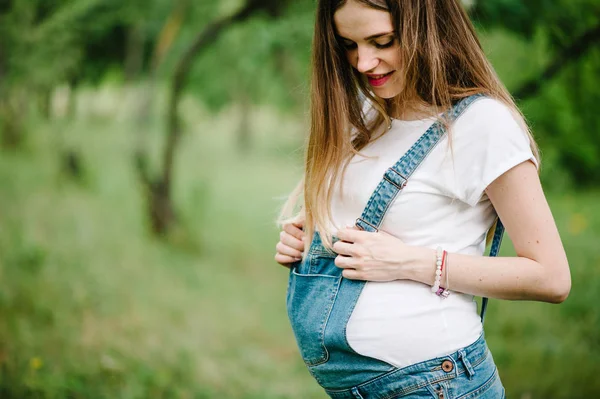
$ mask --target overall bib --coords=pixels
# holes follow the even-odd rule
[[[396,367],[386,362],[356,353],[349,345],[346,338],[346,327],[357,301],[366,282],[342,278],[342,269],[335,266],[334,260],[337,255],[323,246],[319,233],[315,232],[309,249],[302,261],[294,263],[290,271],[286,300],[288,314],[301,355],[311,374],[332,398],[390,399],[403,396],[436,398],[483,397],[460,393],[460,387],[443,382],[463,377],[474,383],[477,375],[485,380],[478,382],[477,388],[483,393],[482,387],[497,381],[495,396],[484,397],[500,398],[503,394],[503,389],[498,378],[496,369],[482,334],[476,342],[450,355],[401,368]],[[404,187],[411,175],[436,145],[446,132],[442,124],[436,121],[396,163],[388,169],[368,201],[360,218],[356,219],[356,226],[365,231],[376,232],[391,204]],[[461,100],[445,114],[450,122],[458,118],[467,107],[483,95],[474,95]],[[503,227],[498,219],[490,256],[496,256],[502,239]],[[483,299],[481,317],[483,323],[488,298]],[[476,367],[483,368],[485,372],[475,372]],[[426,396],[415,395],[421,392]]]

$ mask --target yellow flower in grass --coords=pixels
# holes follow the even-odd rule
[[[43,366],[43,362],[42,361],[39,357],[34,357],[30,359],[30,368],[34,370],[38,370],[39,369]]]
[[[587,218],[583,214],[579,213],[572,214],[568,225],[569,233],[574,236],[578,236],[586,230],[588,226],[588,222]]]

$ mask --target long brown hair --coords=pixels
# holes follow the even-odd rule
[[[462,98],[478,93],[482,93],[507,105],[530,138],[532,151],[539,162],[538,149],[523,116],[487,59],[468,16],[458,0],[318,0],[312,52],[311,115],[310,134],[306,150],[304,176],[284,205],[278,220],[280,224],[304,218],[304,230],[309,239],[317,229],[326,247],[331,248],[331,233],[327,230],[332,218],[330,206],[333,189],[343,174],[349,160],[373,139],[379,128],[390,121],[390,109],[406,109],[416,102],[426,105],[433,118]],[[403,92],[389,101],[375,97],[368,88],[364,78],[348,62],[345,48],[336,34],[333,14],[348,1],[354,1],[372,8],[389,12],[399,44],[400,55],[404,63],[402,72],[405,80]],[[366,99],[377,112],[375,118],[367,118],[362,104]],[[294,209],[300,197],[304,197],[300,212],[294,215]]]

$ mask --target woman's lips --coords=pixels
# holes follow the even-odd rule
[[[393,71],[386,74],[374,75],[367,75],[369,83],[373,86],[376,87],[381,86],[386,83],[394,72],[395,71]]]

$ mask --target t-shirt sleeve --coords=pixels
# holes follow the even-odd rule
[[[473,207],[483,198],[485,189],[497,178],[518,164],[530,160],[538,167],[537,162],[530,147],[530,140],[528,135],[516,120],[509,107],[497,100],[486,98],[474,102],[455,123],[452,129],[452,140],[455,181],[458,187],[456,191],[460,199]]]

